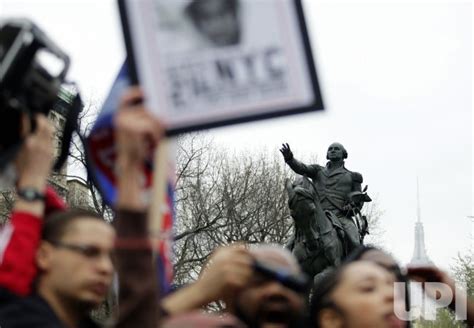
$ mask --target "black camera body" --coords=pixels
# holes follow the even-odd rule
[[[28,114],[34,127],[34,116],[38,113],[48,114],[58,100],[60,89],[65,82],[65,78],[70,65],[70,59],[50,38],[31,21],[24,19],[8,19],[0,22],[0,171],[14,158],[23,141],[21,135],[21,120],[22,114]],[[77,125],[78,111],[82,110],[82,101],[77,109],[77,104],[71,104],[70,117],[66,117],[66,128],[71,129],[70,133],[65,129],[65,134],[71,134]],[[48,66],[48,59],[53,61],[59,69],[54,72]],[[69,151],[70,135],[67,144],[67,152]],[[63,156],[62,163],[66,159],[67,153]],[[57,162],[55,168],[63,164]]]

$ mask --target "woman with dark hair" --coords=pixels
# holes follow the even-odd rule
[[[370,261],[355,261],[344,264],[339,268],[326,276],[315,286],[311,301],[310,316],[313,327],[324,328],[340,327],[355,328],[364,327],[385,328],[383,327],[399,328],[404,327],[405,323],[396,317],[394,311],[393,285],[395,281],[394,275],[380,266]]]
[[[343,263],[350,263],[354,261],[363,260],[371,261],[381,266],[387,270],[393,273],[396,277],[396,281],[401,282],[406,282],[407,280],[406,275],[402,273],[402,271],[396,260],[388,253],[376,247],[372,246],[366,246],[364,245],[356,249],[346,257]]]
[[[410,303],[409,280],[407,276],[403,271],[393,256],[379,248],[372,246],[367,246],[363,245],[355,250],[345,258],[344,263],[349,263],[360,260],[371,261],[387,270],[393,274],[396,282],[402,282],[404,289],[398,293],[395,294],[395,306],[399,309],[399,313],[407,312],[410,311]],[[407,320],[405,323],[405,327],[411,327],[411,323]]]

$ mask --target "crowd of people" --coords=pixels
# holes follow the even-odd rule
[[[267,244],[248,245],[244,243],[222,246],[214,251],[207,261],[198,279],[165,295],[158,289],[156,267],[153,263],[154,247],[148,240],[147,206],[142,195],[140,180],[142,167],[151,145],[157,145],[164,134],[164,126],[142,105],[143,93],[138,87],[131,87],[123,96],[114,120],[117,157],[116,162],[118,194],[114,221],[111,225],[94,212],[67,208],[65,204],[47,184],[53,162],[53,128],[44,115],[36,115],[36,127],[33,131],[26,118],[22,128],[24,143],[14,162],[18,174],[16,200],[9,220],[0,231],[0,327],[65,327],[72,328],[99,327],[90,317],[90,311],[100,305],[106,298],[116,272],[118,276],[118,307],[107,326],[118,327],[372,327],[409,327],[411,322],[396,315],[410,308],[409,300],[394,291],[395,282],[407,282],[409,278],[422,282],[435,281],[446,284],[456,296],[465,292],[456,289],[452,280],[444,273],[435,268],[413,269],[405,273],[390,255],[376,248],[362,246],[351,253],[339,267],[307,289],[295,283],[302,274],[300,266],[292,253],[279,245]],[[474,326],[474,304],[468,301],[467,323]],[[223,311],[216,313],[205,311],[206,306],[215,302],[223,305]],[[454,309],[454,300],[450,307]]]

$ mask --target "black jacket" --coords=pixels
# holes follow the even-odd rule
[[[61,322],[52,309],[45,300],[38,295],[35,294],[27,297],[19,297],[4,289],[0,289],[0,328],[65,328],[64,324]],[[96,328],[100,327],[89,318],[85,318],[80,324],[79,328]]]

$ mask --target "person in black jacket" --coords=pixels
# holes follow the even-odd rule
[[[110,256],[114,243],[114,229],[96,214],[88,211],[66,211],[44,220],[45,205],[49,198],[46,187],[53,160],[53,128],[44,115],[37,115],[36,120],[36,129],[32,134],[29,130],[15,163],[18,174],[17,195],[10,222],[5,225],[0,233],[0,297],[0,324],[1,328],[20,327],[96,327],[87,315],[89,310],[98,305],[104,300],[112,279],[113,267]],[[35,279],[35,288],[30,287]]]
[[[99,305],[104,301],[112,281],[113,267],[111,255],[113,250],[115,233],[112,227],[99,216],[93,212],[80,210],[68,210],[45,219],[42,238],[37,254],[36,261],[39,271],[36,281],[36,287],[30,296],[13,298],[1,307],[0,314],[0,326],[5,328],[14,327],[97,327],[88,316],[89,311]]]
[[[79,210],[63,211],[43,220],[44,212],[44,198],[37,199],[19,199],[15,205],[12,223],[5,226],[0,235],[0,328],[61,327],[80,328],[99,327],[89,317],[89,312],[104,301],[111,283],[114,270],[112,258],[113,252],[117,252],[117,267],[120,278],[120,315],[114,327],[120,328],[137,327],[156,327],[159,318],[157,314],[158,304],[155,275],[151,259],[152,247],[125,249],[117,246],[115,229],[95,213]],[[137,100],[142,98],[140,89],[130,89],[122,98],[119,113],[133,113],[132,125],[119,124],[116,133],[118,148],[118,169],[126,172],[119,175],[116,227],[119,233],[119,241],[128,240],[138,234],[142,237],[147,225],[145,209],[134,205],[142,199],[139,188],[139,170],[144,149],[148,150],[148,146],[140,146],[144,138],[154,143],[163,132],[163,127],[142,108],[137,108]],[[24,167],[19,170],[19,187],[36,187],[40,195],[46,184],[53,159],[52,130],[43,116],[38,122],[36,131],[25,143],[25,149],[19,153]],[[28,287],[35,280],[34,288]],[[22,253],[24,257],[14,256]],[[126,117],[125,122],[131,122]]]

